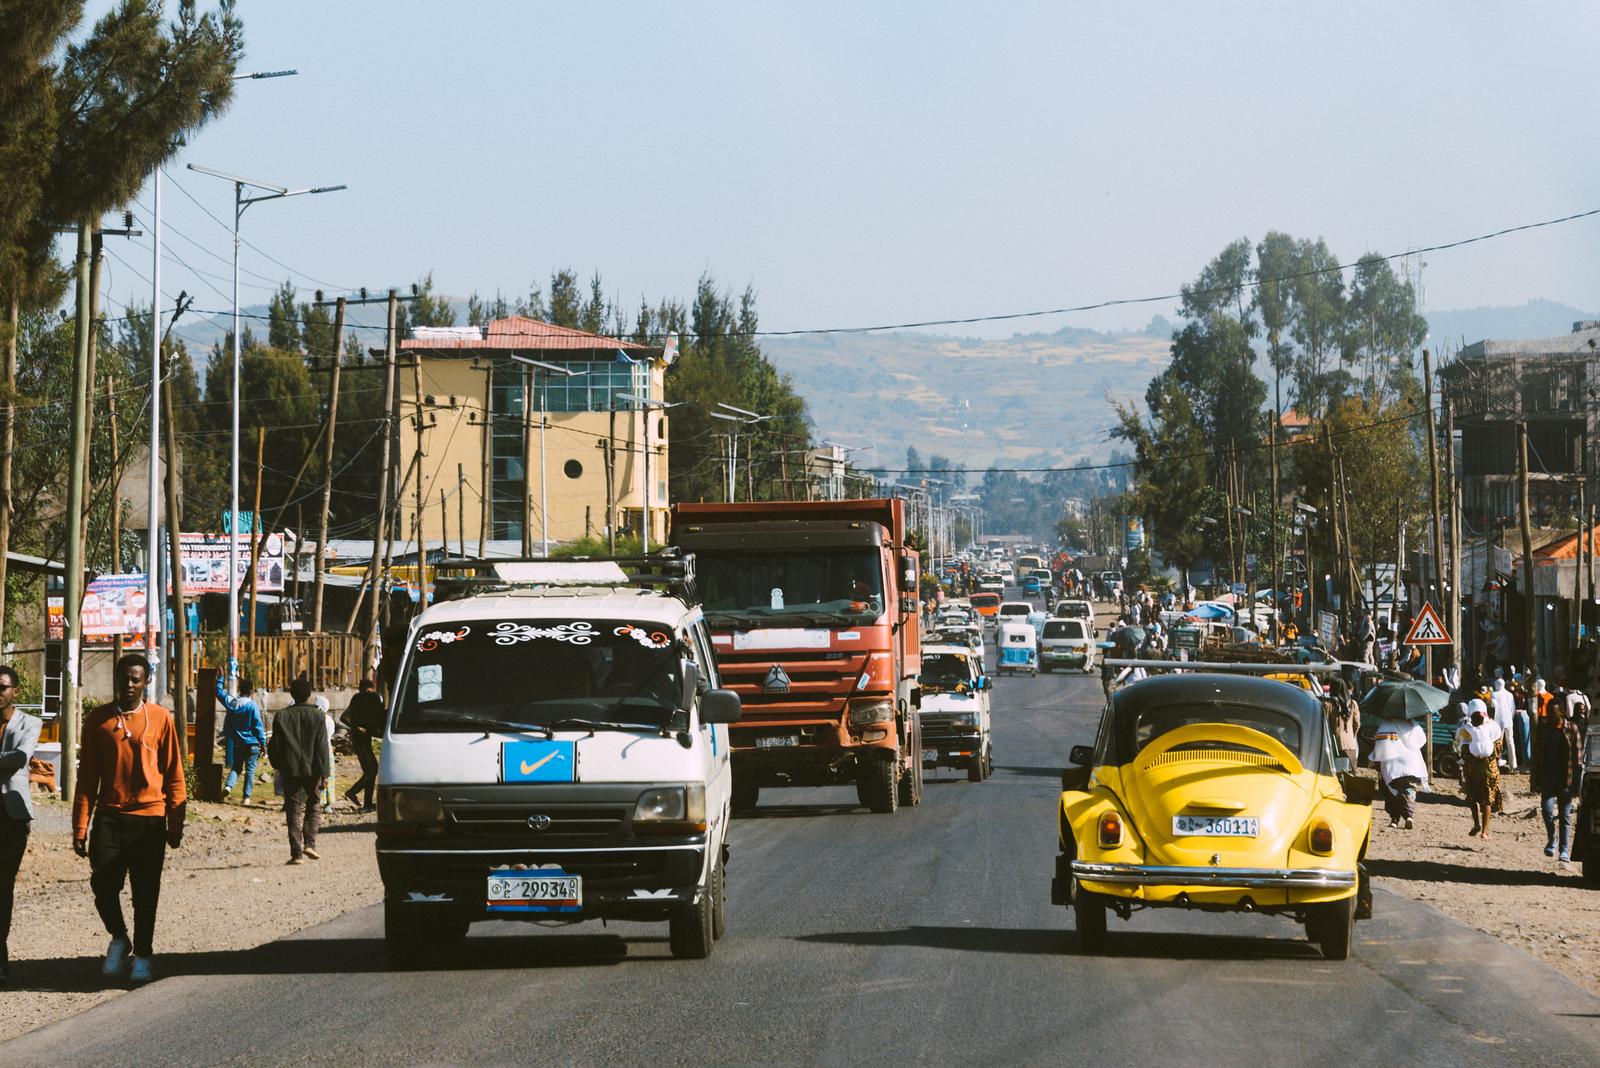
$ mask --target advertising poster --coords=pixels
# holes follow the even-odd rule
[[[113,636],[121,635],[130,641],[142,640],[146,625],[146,577],[140,574],[102,576],[92,580],[85,591],[81,615],[83,635],[86,646],[109,645]],[[64,602],[62,595],[51,595],[47,600],[47,639],[63,640],[65,635]]]
[[[230,588],[228,565],[230,538],[226,534],[180,533],[180,547],[184,573],[183,581],[186,595],[211,592],[226,593]],[[258,592],[282,593],[285,580],[285,539],[281,533],[271,533],[260,537],[260,554],[257,571]],[[246,586],[251,549],[252,536],[246,534],[236,535],[238,547],[238,564],[236,586]]]

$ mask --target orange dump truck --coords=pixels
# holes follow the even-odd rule
[[[744,715],[731,729],[734,808],[749,811],[763,788],[855,783],[861,803],[876,812],[893,812],[901,804],[920,804],[923,780],[917,677],[920,667],[918,555],[907,543],[902,500],[681,504],[673,508],[673,542],[695,556],[696,579],[723,683],[741,696]]]

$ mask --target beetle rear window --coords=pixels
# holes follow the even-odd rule
[[[1317,752],[1317,739],[1304,730],[1301,721],[1294,716],[1274,710],[1252,706],[1205,703],[1201,704],[1164,704],[1145,709],[1123,727],[1121,742],[1129,759],[1165,733],[1188,725],[1209,723],[1238,725],[1260,732],[1274,738],[1299,757],[1302,763],[1314,765]],[[1239,745],[1229,742],[1218,741],[1189,743],[1183,749],[1207,748],[1240,749]]]

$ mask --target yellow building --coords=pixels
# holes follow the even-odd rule
[[[645,504],[645,467],[654,490],[649,500],[652,545],[662,543],[667,532],[668,417],[660,408],[667,360],[662,349],[513,316],[482,327],[419,328],[401,342],[397,370],[399,413],[394,470],[400,487],[397,540],[413,539],[420,492],[423,540],[473,545],[482,539],[520,541],[524,554],[541,554],[546,538],[551,545],[585,536],[603,537],[612,523],[619,534],[640,533]]]

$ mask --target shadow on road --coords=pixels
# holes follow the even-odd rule
[[[375,833],[376,824],[372,822],[364,822],[360,823],[352,823],[324,825],[319,828],[318,835],[339,834]]]
[[[294,939],[272,943],[250,950],[159,953],[153,958],[158,979],[188,976],[286,976],[367,974],[406,971],[485,971],[511,969],[599,966],[672,959],[669,955],[630,955],[630,948],[666,943],[664,938],[630,938],[611,935],[470,935],[462,947],[441,963],[418,969],[394,969],[387,963],[381,938]],[[104,980],[100,975],[100,956],[17,962],[7,990],[80,993],[125,988],[125,984]]]
[[[996,773],[1005,773],[1020,777],[1038,777],[1059,780],[1062,774],[1062,768],[1058,767],[1026,766],[1012,766],[998,765],[994,768]]]
[[[1435,881],[1494,886],[1569,886],[1581,883],[1581,876],[1575,873],[1568,875],[1552,871],[1521,869],[1497,869],[1422,860],[1377,860],[1369,857],[1365,862],[1369,875],[1409,880]]]
[[[734,818],[740,820],[765,819],[810,818],[834,815],[858,814],[869,815],[868,811],[860,804],[820,804],[816,805],[764,805],[737,813]]]
[[[797,936],[798,942],[873,947],[918,947],[964,952],[982,952],[1018,955],[1066,955],[1178,960],[1244,960],[1248,959],[1320,957],[1320,951],[1308,942],[1296,939],[1246,937],[1111,929],[1105,954],[1089,954],[1080,949],[1075,933],[1069,929],[1014,929],[962,925],[958,927],[915,926],[890,930],[827,933]]]

